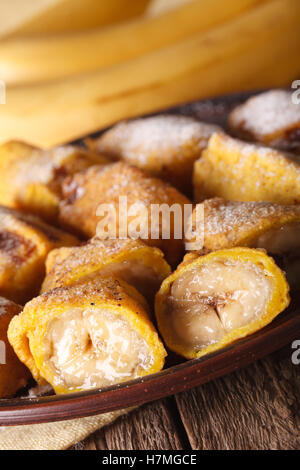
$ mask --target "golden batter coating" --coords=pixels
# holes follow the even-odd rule
[[[78,240],[74,237],[56,228],[50,226],[34,216],[13,210],[6,207],[0,206],[0,295],[8,298],[18,303],[23,304],[38,294],[42,282],[45,274],[45,261],[49,252],[55,248],[78,244]]]
[[[141,238],[149,245],[158,247],[164,252],[167,260],[172,265],[178,263],[183,253],[183,236],[175,240],[175,229],[172,213],[168,224],[165,215],[162,222],[170,227],[170,237],[167,233],[166,239],[162,239],[162,223],[156,224],[157,234],[152,235],[151,225],[154,220],[152,209],[159,210],[159,206],[163,204],[165,209],[170,210],[174,204],[176,210],[184,214],[184,204],[190,204],[189,200],[174,188],[158,179],[149,176],[141,170],[122,162],[118,162],[105,167],[95,166],[66,180],[63,186],[63,193],[64,199],[60,205],[60,220],[63,226],[87,237],[97,235],[102,238],[104,230],[106,238],[134,238]],[[183,235],[184,227],[184,217],[180,217],[180,228]],[[114,210],[116,220],[111,219],[110,208]],[[99,233],[99,227],[102,223],[105,229]],[[105,223],[108,219],[112,226]],[[101,213],[98,212],[101,205]],[[127,212],[128,218],[124,217]]]
[[[284,90],[272,90],[260,94],[250,98],[244,103],[238,106],[230,113],[228,125],[231,131],[238,137],[253,141],[259,142],[265,145],[288,151],[293,151],[300,152],[300,106],[293,102],[292,96],[292,92]]]
[[[261,329],[268,324],[289,305],[289,288],[283,273],[276,265],[274,261],[261,250],[237,247],[213,252],[204,256],[188,255],[174,273],[163,281],[161,288],[156,297],[155,311],[159,330],[165,342],[170,349],[187,358],[196,358],[218,350],[232,343]]]
[[[194,170],[194,187],[196,203],[206,199],[217,196],[236,201],[267,201],[287,205],[300,203],[300,160],[273,149],[243,142],[232,138],[222,133],[216,133],[211,137],[207,149],[202,153],[202,158],[195,163]]]
[[[200,156],[206,146],[211,135],[220,130],[219,126],[200,122],[191,117],[172,115],[163,115],[122,122],[116,125],[91,144],[91,148],[115,160],[121,160],[145,170],[153,176],[158,177],[168,182],[188,196],[192,196],[192,182],[193,164]]]
[[[48,255],[46,266],[47,274],[43,284],[41,292],[45,292],[57,287],[62,287],[73,284],[84,279],[88,279],[98,273],[114,275],[132,285],[147,298],[148,302],[153,302],[153,299],[160,286],[163,279],[169,275],[171,271],[169,265],[164,259],[163,253],[158,248],[146,246],[141,240],[133,240],[129,239],[121,240],[103,240],[96,238],[92,238],[88,244],[77,247],[65,247],[54,250]]]
[[[118,278],[97,276],[88,281],[62,288],[57,288],[34,299],[26,305],[24,311],[12,320],[9,327],[8,338],[20,360],[25,363],[39,383],[49,382],[58,394],[67,393],[110,385],[153,373],[162,369],[166,352],[148,316],[148,309],[145,299],[131,286]]]
[[[11,141],[0,146],[0,204],[10,207],[27,211],[38,215],[48,221],[56,221],[58,209],[58,204],[61,197],[61,188],[62,182],[66,176],[72,175],[79,171],[83,170],[94,164],[106,163],[107,160],[94,152],[78,147],[70,145],[61,147],[57,147],[50,150],[45,151],[22,142],[15,141]]]
[[[300,248],[300,206],[296,205],[282,205],[265,202],[246,202],[228,201],[221,198],[212,198],[205,201],[195,207],[192,218],[194,219],[198,208],[203,207],[204,213],[203,223],[196,226],[194,224],[194,231],[200,231],[204,230],[204,240],[203,251],[213,251],[226,248],[231,248],[235,246],[243,246],[254,247],[260,237],[271,231],[279,230],[282,234],[284,226],[295,228],[295,242],[291,244],[299,243]],[[279,245],[276,251],[281,253],[290,250],[289,242],[293,242],[289,237],[279,250]],[[261,248],[268,250],[268,246],[261,246]]]
[[[288,206],[265,202],[247,202],[227,201],[221,198],[214,198],[205,201],[195,207],[192,217],[193,232],[204,244],[196,248],[201,254],[221,249],[242,246],[265,249],[270,255],[275,256],[279,265],[286,272],[289,283],[293,288],[300,288],[300,205],[292,205]],[[204,216],[197,224],[197,210]],[[190,247],[187,240],[186,248]]]
[[[0,398],[7,398],[11,397],[20,389],[26,386],[27,383],[31,376],[30,371],[19,360],[13,349],[8,341],[7,332],[9,324],[13,317],[21,312],[22,307],[0,296]]]

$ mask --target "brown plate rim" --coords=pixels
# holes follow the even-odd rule
[[[45,397],[4,399],[0,400],[0,426],[22,425],[52,422],[80,418],[132,407],[175,394],[205,383],[232,372],[276,351],[295,340],[300,334],[300,296],[296,296],[290,308],[264,329],[226,348],[202,358],[183,362],[155,374],[122,384],[109,387],[100,390],[96,389],[74,394]],[[182,112],[190,106],[208,102],[217,104],[226,102],[233,103],[239,102],[256,93],[256,91],[218,97],[211,100],[202,100],[168,110],[166,112]]]

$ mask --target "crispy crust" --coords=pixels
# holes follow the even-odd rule
[[[0,203],[12,208],[24,210],[38,215],[48,221],[55,222],[58,214],[58,206],[61,195],[61,186],[63,179],[67,176],[72,175],[87,168],[92,165],[100,163],[107,164],[107,159],[89,150],[71,145],[67,146],[54,148],[48,151],[42,150],[22,142],[13,141],[0,145]]]
[[[116,125],[90,144],[92,148],[114,160],[121,160],[145,170],[150,174],[168,182],[188,196],[192,196],[192,180],[193,164],[200,156],[213,132],[220,130],[219,126],[200,122],[191,117],[172,115],[163,115],[123,122]]]
[[[47,254],[53,249],[66,245],[67,246],[78,244],[78,240],[74,237],[60,230],[50,226],[34,216],[26,214],[1,206],[0,207],[0,294],[18,303],[23,304],[34,296],[37,295],[45,273],[45,262]]]
[[[147,310],[147,305],[144,299],[133,287],[118,279],[109,277],[97,277],[88,282],[79,283],[73,286],[62,288],[57,288],[34,299],[26,305],[24,311],[12,320],[8,333],[8,338],[20,360],[25,363],[39,383],[46,381],[53,385],[53,376],[44,359],[45,354],[43,341],[48,325],[51,320],[60,316],[67,310],[74,308],[92,308],[113,311],[117,315],[125,318],[136,332],[145,339],[155,359],[153,364],[147,373],[151,374],[162,369],[166,352],[150,319]],[[55,387],[56,393],[67,393],[71,391],[61,386]]]
[[[47,274],[43,284],[41,292],[45,292],[57,287],[63,287],[73,284],[86,277],[100,272],[104,268],[114,264],[129,261],[139,262],[153,270],[157,278],[153,291],[151,285],[147,284],[146,289],[150,299],[154,297],[163,279],[169,275],[171,271],[169,265],[164,259],[163,253],[157,248],[147,246],[141,240],[102,240],[95,238],[88,243],[78,247],[62,248],[54,250],[47,256],[46,269]],[[125,277],[125,281],[129,282]]]
[[[158,179],[149,176],[141,170],[122,162],[118,162],[105,167],[95,166],[66,180],[63,189],[64,200],[60,205],[60,220],[62,225],[87,237],[91,237],[96,234],[97,226],[101,219],[96,213],[100,204],[111,204],[116,210],[116,220],[117,224],[116,237],[119,233],[119,197],[127,196],[128,208],[140,201],[147,207],[149,226],[150,224],[150,204],[166,204],[170,207],[174,204],[179,204],[182,209],[184,204],[190,204],[189,200],[174,188]],[[143,240],[149,245],[158,247],[165,253],[167,261],[172,265],[178,263],[183,254],[183,240],[174,239],[174,230],[171,225],[171,235],[170,240],[154,239]]]
[[[0,340],[5,346],[5,364],[0,364],[0,398],[12,397],[18,390],[26,385],[31,376],[30,372],[19,360],[8,341],[7,336],[7,332],[9,324],[13,317],[18,314],[23,309],[18,305],[1,297],[0,298]]]
[[[287,206],[264,202],[247,202],[227,201],[221,198],[215,198],[204,201],[201,205],[204,209],[204,224],[199,224],[198,230],[204,230],[204,246],[200,253],[239,246],[247,246],[251,247],[252,242],[259,236],[272,229],[278,228],[286,224],[300,221],[300,206],[294,205]],[[197,208],[195,208],[192,216],[194,221]]]
[[[273,149],[243,142],[232,138],[222,133],[216,133],[211,137],[208,147],[202,154],[202,158],[195,163],[194,170],[194,187],[196,203],[206,199],[217,196],[236,201],[268,201],[286,205],[300,203],[300,165],[299,160]]]
[[[158,326],[160,332],[166,344],[170,349],[187,358],[197,358],[218,350],[232,343],[261,329],[268,324],[288,306],[290,301],[289,294],[289,287],[282,271],[276,265],[272,258],[268,257],[262,250],[258,250],[246,248],[231,248],[233,249],[222,250],[198,257],[194,254],[188,255],[182,264],[178,266],[177,270],[163,282],[160,290],[156,296],[155,309]],[[169,294],[173,282],[187,271],[216,259],[226,260],[235,259],[243,261],[249,261],[264,268],[265,272],[273,281],[274,285],[274,289],[272,297],[267,307],[265,314],[259,319],[246,326],[234,330],[225,336],[221,341],[211,345],[197,352],[189,349],[182,344],[176,343],[172,335],[166,310],[166,300]]]

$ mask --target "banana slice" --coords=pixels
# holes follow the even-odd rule
[[[160,248],[164,253],[168,262],[172,265],[176,265],[183,256],[184,249],[182,235],[184,228],[184,204],[191,204],[189,200],[174,188],[161,180],[151,177],[145,172],[124,162],[119,162],[104,166],[96,165],[65,180],[63,187],[63,199],[60,205],[60,221],[63,226],[79,233],[89,238],[97,235],[102,238],[116,239],[121,238],[131,238],[142,239],[146,244]],[[173,216],[175,212],[179,214],[178,218]],[[156,211],[157,217],[152,216]]]
[[[159,330],[169,348],[187,358],[196,358],[217,350],[262,328],[269,323],[289,305],[289,288],[283,273],[265,253],[259,250],[244,248],[233,248],[235,249],[222,250],[198,257],[194,254],[188,255],[176,271],[163,282],[160,290],[156,297],[156,313]]]
[[[25,363],[39,383],[49,382],[58,394],[67,393],[111,385],[159,371],[163,366],[166,353],[154,327],[149,319],[147,303],[139,293],[125,282],[115,278],[98,276],[87,282],[53,290],[34,299],[26,305],[22,313],[13,319],[8,329],[8,338],[20,360]]]
[[[222,197],[229,200],[240,201],[267,201],[286,205],[300,203],[300,160],[295,156],[289,155],[274,149],[244,142],[230,137],[222,133],[216,133],[210,138],[208,146],[194,166],[194,186],[196,203],[211,197]]]
[[[115,160],[123,160],[146,171],[150,174],[168,182],[188,196],[192,196],[192,180],[193,164],[200,157],[212,134],[220,130],[219,126],[200,122],[193,118],[185,116],[163,115],[119,123],[92,143],[92,149]]]
[[[141,240],[101,240],[97,238],[93,238],[89,243],[78,247],[65,247],[54,250],[49,254],[46,264],[46,277],[43,284],[41,292],[46,292],[57,287],[63,287],[74,284],[85,279],[87,280],[101,272],[101,274],[109,274],[122,279],[134,287],[152,303],[154,297],[160,286],[162,281],[170,274],[171,270],[168,264],[164,259],[163,253],[158,248],[146,246]]]
[[[38,294],[45,272],[45,263],[47,255],[52,249],[64,246],[76,245],[80,242],[74,237],[41,221],[37,217],[0,206],[0,295],[8,298],[18,303],[23,304]]]
[[[284,90],[272,90],[250,98],[244,103],[234,109],[229,116],[229,128],[237,137],[244,138],[283,150],[300,152],[300,106],[293,102],[292,92]]]
[[[300,205],[282,205],[265,202],[245,202],[227,201],[221,198],[212,198],[196,206],[189,222],[192,228],[192,233],[199,239],[203,240],[203,246],[199,247],[200,254],[221,249],[239,246],[245,246],[253,248],[263,248],[271,255],[275,257],[279,265],[286,271],[289,284],[294,287],[300,286]],[[203,220],[197,223],[197,213],[203,214]],[[188,247],[188,240],[185,247]]]
[[[25,210],[40,216],[48,221],[55,222],[57,217],[58,207],[59,201],[61,197],[61,186],[65,177],[73,174],[85,169],[94,164],[103,164],[107,163],[107,159],[83,148],[70,145],[54,148],[48,151],[45,151],[22,142],[12,141],[0,146],[0,203],[13,208]]]
[[[273,255],[279,265],[286,273],[289,284],[293,290],[297,289],[298,290],[300,286],[300,221],[287,223],[286,224],[272,229],[254,239],[251,246],[261,248],[265,248],[269,253]]]

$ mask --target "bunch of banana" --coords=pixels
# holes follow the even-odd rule
[[[161,15],[146,15],[139,19],[112,27],[62,35],[45,35],[37,37],[13,38],[0,42],[0,76],[7,84],[18,85],[16,84],[34,83],[58,79],[95,70],[130,60],[154,50],[159,49],[197,34],[230,19],[253,6],[258,4],[259,0],[227,0],[225,8],[220,8],[220,0],[200,0],[186,3]],[[128,2],[131,4],[140,2]]]
[[[85,30],[94,27],[103,26],[130,18],[141,14],[149,4],[150,0],[137,0],[139,1],[117,0],[102,1],[96,0],[10,0],[0,2],[0,37],[5,37],[9,35],[38,34]]]
[[[7,89],[7,105],[0,107],[0,141],[15,138],[22,139],[41,146],[48,147],[82,136],[122,119],[152,111],[182,102],[216,94],[245,89],[268,86],[280,86],[295,78],[300,68],[300,59],[299,55],[300,39],[298,28],[300,17],[300,2],[296,0],[267,0],[255,4],[229,19],[198,33],[130,61],[104,68],[81,76],[77,76],[51,83]],[[165,29],[170,26],[166,22]]]

